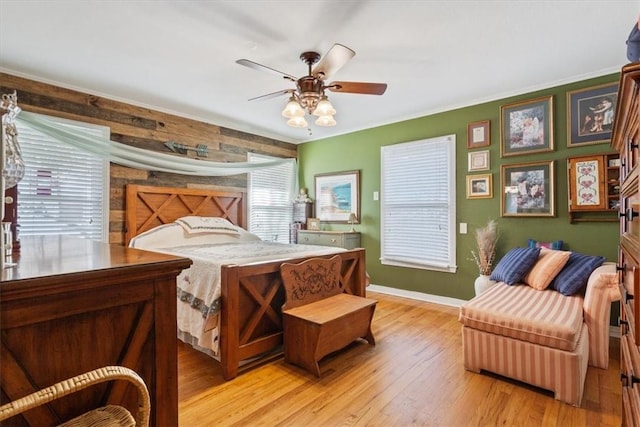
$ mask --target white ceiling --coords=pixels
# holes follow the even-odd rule
[[[625,42],[640,12],[640,0],[471,1],[331,0],[313,1],[156,1],[0,0],[0,67],[2,71],[263,136],[296,143],[337,135],[614,72],[627,62]],[[310,124],[310,130],[289,128],[280,113],[288,97],[248,102],[249,98],[293,87],[293,82],[234,63],[242,57],[299,77],[307,74],[307,66],[298,59],[301,52],[312,49],[323,54],[336,42],[356,50],[356,56],[328,80],[388,82],[387,92],[382,96],[328,93],[335,108],[338,125],[326,129]]]

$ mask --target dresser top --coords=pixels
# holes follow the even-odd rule
[[[344,231],[333,231],[313,230],[299,230],[298,233],[308,233],[327,234],[340,235],[347,234],[356,235],[360,234],[360,232]]]
[[[174,269],[185,269],[192,263],[190,259],[146,251],[69,236],[28,236],[20,238],[20,253],[13,256],[12,260],[16,265],[3,268],[0,284],[4,285],[18,281],[32,281],[46,280],[55,277],[65,276],[67,280],[71,279],[76,275],[86,275],[93,272],[99,272],[113,274],[122,269],[135,270],[147,269],[152,270],[162,264],[163,268]]]

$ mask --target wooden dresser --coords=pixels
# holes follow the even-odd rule
[[[618,266],[621,272],[620,289],[622,297],[620,310],[621,340],[622,425],[640,426],[640,341],[640,216],[640,168],[639,164],[640,124],[640,62],[623,67],[621,75],[616,114],[611,144],[620,154],[620,245]]]
[[[322,231],[306,230],[300,230],[298,233],[298,238],[297,243],[302,244],[341,247],[347,249],[353,249],[361,247],[361,237],[359,232]]]
[[[3,270],[0,285],[0,322],[2,341],[0,359],[0,397],[4,403],[78,374],[107,365],[124,365],[137,371],[146,382],[151,398],[151,425],[178,426],[177,383],[176,298],[176,276],[191,264],[191,260],[70,237],[22,237],[20,255],[15,258],[17,265]],[[13,418],[8,425],[47,426],[57,424],[90,409],[109,403],[122,404],[133,412],[136,407],[135,393],[124,382],[95,386]]]

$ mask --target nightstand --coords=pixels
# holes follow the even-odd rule
[[[299,230],[297,243],[302,244],[341,247],[347,249],[352,249],[361,247],[361,236],[360,232],[323,231]]]

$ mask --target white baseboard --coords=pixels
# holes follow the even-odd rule
[[[418,292],[371,284],[367,288],[367,290],[384,294],[412,299],[427,302],[439,304],[458,308],[467,301],[454,298],[446,297]],[[620,338],[620,327],[611,325],[610,328],[610,337]]]

